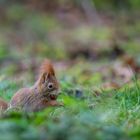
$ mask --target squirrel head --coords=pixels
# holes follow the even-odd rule
[[[40,69],[39,84],[40,93],[52,100],[55,100],[57,97],[59,93],[58,91],[59,89],[59,85],[55,75],[55,72],[52,64],[47,58],[42,64]]]

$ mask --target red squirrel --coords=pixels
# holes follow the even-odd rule
[[[42,64],[40,70],[39,78],[38,79],[32,87],[28,88],[23,88],[16,92],[12,98],[7,106],[6,107],[6,102],[5,102],[2,100],[0,100],[0,108],[6,109],[8,105],[8,108],[20,108],[24,111],[28,112],[33,111],[38,111],[50,106],[60,106],[63,104],[56,101],[56,100],[59,94],[59,84],[56,78],[54,69],[50,61],[46,59]]]

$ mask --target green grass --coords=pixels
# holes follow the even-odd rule
[[[1,140],[6,140],[10,138],[11,140],[22,139],[47,139],[52,140],[56,139],[67,140],[71,139],[74,140],[89,139],[106,140],[110,140],[139,139],[139,134],[140,130],[139,126],[140,120],[140,87],[139,83],[131,85],[126,85],[123,89],[117,90],[102,91],[97,95],[95,91],[88,88],[81,90],[74,89],[74,85],[68,83],[61,81],[62,92],[58,100],[64,102],[64,107],[49,108],[40,112],[27,114],[22,112],[9,111],[5,113],[1,114],[0,125],[0,132]],[[19,85],[8,81],[1,81],[0,94],[5,99],[9,100],[13,93],[17,90]]]

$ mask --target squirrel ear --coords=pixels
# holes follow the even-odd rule
[[[46,80],[50,79],[51,75],[50,73],[46,74],[48,73],[44,73],[40,76],[39,83],[41,84],[45,83]]]
[[[52,63],[47,59],[45,59],[42,64],[40,68],[40,73],[46,73],[50,75],[55,75],[55,73]]]
[[[48,74],[44,73],[41,75],[39,82],[41,83],[39,84],[41,84],[45,82],[46,76]]]

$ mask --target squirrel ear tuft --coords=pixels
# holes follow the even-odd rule
[[[43,73],[47,73],[49,75],[55,75],[55,73],[52,63],[47,59],[45,59],[41,66],[40,71],[41,75]]]

